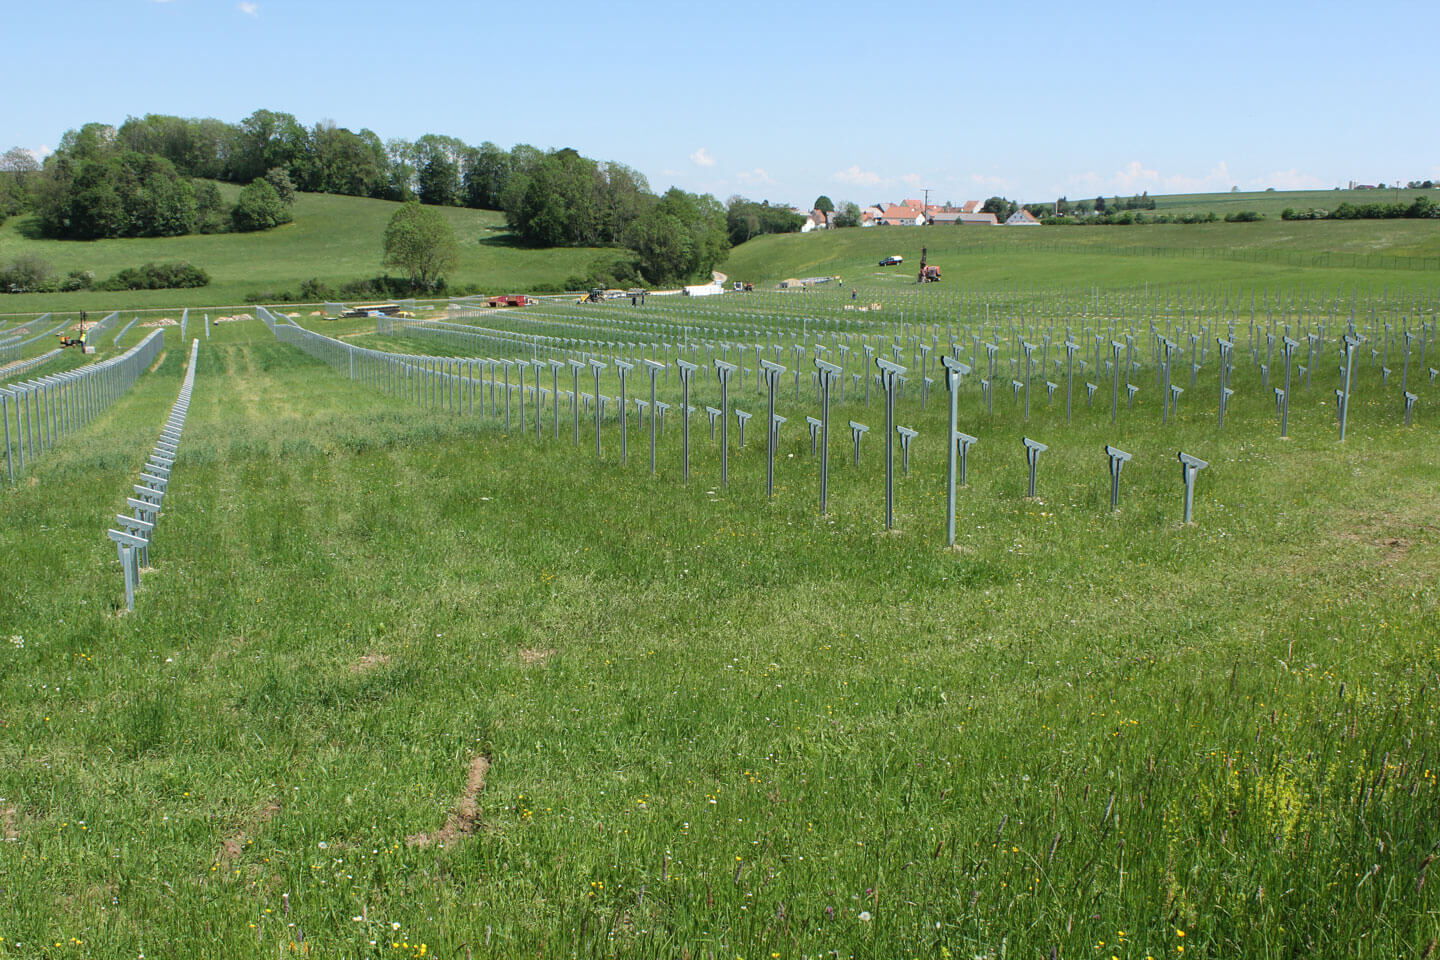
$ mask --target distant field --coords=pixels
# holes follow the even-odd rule
[[[837,274],[857,284],[910,282],[923,247],[945,271],[945,281],[985,287],[1019,283],[1120,285],[1222,283],[1238,288],[1294,287],[1298,289],[1397,288],[1433,289],[1440,281],[1440,223],[1431,221],[1275,221],[1181,225],[1011,228],[1001,227],[882,227],[760,237],[735,249],[723,269],[732,278],[770,284],[787,278]],[[907,258],[903,268],[879,268],[879,260],[894,253]]]
[[[736,248],[721,269],[735,279],[770,285],[786,278],[837,274],[857,284],[899,284],[911,281],[923,246],[944,269],[947,283],[990,288],[1020,284],[1142,286],[1222,283],[1233,289],[1431,289],[1440,284],[1440,223],[1429,221],[1282,222],[1277,213],[1283,206],[1310,207],[1348,196],[1369,201],[1387,199],[1378,191],[1304,192],[1194,195],[1156,198],[1158,209],[1175,212],[1221,202],[1272,213],[1272,219],[1260,223],[1039,228],[887,227],[760,237]],[[122,268],[160,260],[189,260],[212,273],[212,285],[194,290],[0,296],[0,314],[243,304],[249,294],[294,292],[307,279],[318,278],[333,284],[379,275],[382,231],[396,203],[322,194],[300,194],[294,223],[265,233],[81,242],[33,239],[25,217],[0,226],[0,262],[28,252],[46,259],[60,272],[87,268],[103,278]],[[613,250],[593,248],[523,249],[510,245],[500,212],[440,207],[461,238],[461,263],[452,280],[491,292],[555,291]],[[893,253],[907,257],[902,268],[879,268],[878,260]]]
[[[381,275],[381,236],[398,203],[325,194],[297,194],[294,223],[261,233],[108,240],[85,242],[38,239],[28,235],[34,230],[29,218],[15,218],[0,227],[0,263],[24,254],[39,255],[61,273],[90,269],[100,280],[123,268],[154,261],[187,260],[207,270],[213,279],[208,287],[188,290],[16,295],[0,297],[0,313],[78,310],[122,305],[135,308],[244,303],[248,293],[294,290],[307,279],[316,278],[335,284]],[[454,227],[461,243],[460,265],[452,279],[456,284],[477,284],[495,291],[561,289],[569,276],[585,272],[597,255],[615,252],[590,248],[531,250],[510,246],[500,212],[457,208],[438,208]],[[224,184],[228,196],[239,191]]]
[[[1389,203],[1412,200],[1416,196],[1427,195],[1433,198],[1440,197],[1440,190],[1418,190],[1396,189],[1374,190],[1332,190],[1244,192],[1155,196],[1156,212],[1175,213],[1214,211],[1218,214],[1246,210],[1253,210],[1277,217],[1285,208],[1306,209],[1317,208],[1331,210],[1345,202],[1356,204],[1380,202]]]

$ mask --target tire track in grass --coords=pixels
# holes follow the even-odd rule
[[[407,845],[420,848],[432,846],[448,847],[463,837],[473,834],[482,826],[478,798],[484,790],[492,761],[488,754],[479,754],[471,759],[464,788],[441,829],[433,833],[416,833],[405,838]]]
[[[273,630],[269,613],[251,614],[246,605],[263,603],[256,611],[285,606],[286,599],[272,591],[284,588],[267,568],[277,561],[297,572],[310,566],[311,554],[324,552],[324,539],[333,525],[331,476],[337,472],[331,457],[276,454],[297,425],[291,411],[311,400],[306,377],[313,379],[312,370],[267,363],[266,347],[240,343],[219,350],[213,374],[215,386],[192,421],[196,434],[214,448],[214,460],[196,466],[206,480],[193,485],[196,501],[190,515],[199,524],[188,538],[189,562],[211,569],[213,582],[226,596],[214,598],[217,606],[231,605],[241,620],[218,639],[211,657],[229,658],[237,646],[259,641],[254,656],[268,658],[295,654]],[[249,799],[249,810],[217,830],[212,864],[224,867],[239,859],[281,809],[280,797],[262,796]],[[304,782],[311,762],[294,753],[289,757],[250,758],[269,768],[261,779],[270,782]],[[244,683],[220,693],[232,699],[247,694]],[[324,384],[335,389],[338,404],[346,400],[344,383]],[[230,568],[215,578],[216,563]],[[264,730],[267,740],[277,731]]]
[[[310,416],[332,412],[359,419],[398,406],[391,398],[376,397],[323,371],[315,375],[308,364],[278,368],[265,357],[265,349],[246,346],[228,358],[224,406],[211,407],[210,418],[232,424],[241,444],[227,443],[220,424],[219,449],[231,451],[216,471],[213,493],[216,509],[228,509],[233,517],[214,555],[244,557],[251,553],[248,543],[268,543],[266,567],[277,563],[288,569],[286,582],[324,572],[323,578],[350,599],[368,593],[386,597],[403,592],[408,578],[389,570],[377,577],[372,562],[373,544],[347,541],[351,518],[362,515],[383,526],[411,532],[426,545],[418,564],[420,572],[444,573],[431,567],[450,550],[432,554],[435,532],[444,529],[442,498],[417,495],[436,485],[430,462],[407,443],[388,444],[375,455],[342,450],[285,452],[301,421],[289,411],[303,408]],[[471,758],[463,790],[439,829],[406,837],[410,846],[447,846],[481,829],[479,801],[492,762],[488,754]],[[243,855],[255,832],[274,815],[271,804],[218,840],[221,865]],[[336,663],[349,678],[374,674],[404,652],[381,653],[362,647]],[[263,590],[249,602],[260,603],[268,574],[257,568],[235,583]],[[293,759],[286,769],[273,771],[272,779],[305,781],[305,763],[296,766]],[[428,416],[415,417],[418,443],[446,443],[424,428]],[[293,656],[300,652],[274,636],[267,645],[278,656]],[[311,718],[315,730],[329,728],[326,715]],[[288,603],[284,597],[264,597],[267,609],[273,599],[278,609]],[[257,424],[272,424],[275,429],[261,434],[254,429]],[[262,439],[271,457],[252,449]],[[342,647],[362,638],[337,637]],[[267,632],[259,621],[246,629]],[[322,657],[329,651],[311,651]]]

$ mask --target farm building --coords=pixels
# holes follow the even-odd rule
[[[1020,208],[1005,221],[1005,225],[1017,225],[1022,226],[1041,225],[1039,220],[1022,207]]]
[[[995,215],[991,213],[942,212],[930,215],[928,222],[932,225],[972,226],[977,225],[997,225],[998,221]]]

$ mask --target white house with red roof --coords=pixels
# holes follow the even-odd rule
[[[926,222],[926,216],[921,206],[899,205],[892,204],[885,208],[879,221],[882,225],[901,226],[921,226]]]

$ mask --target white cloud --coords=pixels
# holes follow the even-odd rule
[[[1146,189],[1161,181],[1158,171],[1146,168],[1140,161],[1132,161],[1115,174],[1113,179],[1117,186],[1124,188],[1128,192],[1132,190],[1138,193],[1142,186]]]
[[[708,148],[702,146],[689,155],[689,159],[698,166],[705,167],[711,167],[716,164],[716,160],[709,152]]]
[[[250,0],[242,0],[237,5],[237,9],[241,12],[253,17],[258,16],[259,4]]]
[[[1134,194],[1145,192],[1159,193],[1222,192],[1235,185],[1235,175],[1229,170],[1227,162],[1221,160],[1208,172],[1198,176],[1187,174],[1163,174],[1135,160],[1106,177],[1092,171],[1072,176],[1067,180],[1071,186],[1080,188],[1080,192]]]
[[[914,173],[909,173],[901,176],[899,179],[911,186],[918,186],[923,182],[923,178],[918,174]]]
[[[35,148],[25,148],[32,156],[37,161],[42,161],[51,154],[53,153],[53,149],[47,145],[42,145]]]
[[[863,170],[857,165],[853,165],[847,169],[836,172],[832,177],[835,181],[862,186],[873,186],[888,182],[876,172]]]
[[[777,182],[762,168],[757,167],[749,171],[741,171],[736,174],[736,179],[743,183],[750,185],[773,185]]]

